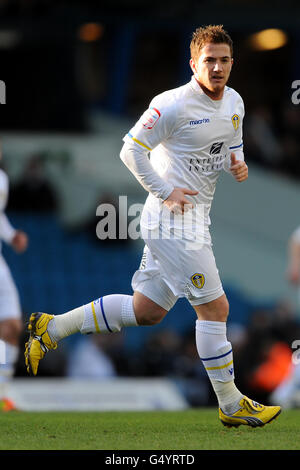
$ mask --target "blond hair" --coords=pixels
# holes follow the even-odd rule
[[[233,42],[228,33],[223,29],[223,25],[207,25],[209,26],[201,27],[197,28],[193,33],[190,45],[191,59],[196,60],[199,58],[201,49],[208,43],[220,44],[224,43],[229,45],[230,48],[231,56],[233,55]]]

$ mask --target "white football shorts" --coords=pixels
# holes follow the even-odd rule
[[[11,318],[21,318],[21,308],[20,304],[19,295],[10,271],[4,258],[0,254],[0,321],[2,321]]]
[[[192,306],[207,303],[220,297],[224,293],[218,270],[216,264],[210,241],[203,242],[198,248],[188,249],[189,244],[189,240],[181,239],[156,239],[147,236],[148,231],[141,227],[141,231],[145,242],[145,246],[139,269],[134,274],[132,280],[132,285],[133,291],[138,291],[168,311],[173,307],[179,297],[186,297]]]

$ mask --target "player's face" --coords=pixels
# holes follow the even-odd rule
[[[212,99],[222,99],[224,88],[229,78],[233,62],[229,45],[225,43],[218,44],[208,43],[201,49],[199,58],[195,61],[191,59],[190,64],[195,76],[201,87]]]

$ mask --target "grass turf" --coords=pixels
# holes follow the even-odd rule
[[[218,419],[217,409],[201,408],[178,412],[163,411],[147,412],[48,412],[17,412],[3,413],[0,417],[0,450],[296,450],[300,450],[299,430],[300,410],[284,410],[277,419],[261,428],[253,429],[243,425],[238,428],[225,428]]]

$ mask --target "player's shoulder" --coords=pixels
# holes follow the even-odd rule
[[[230,87],[226,86],[225,88],[225,92],[229,99],[239,102],[242,104],[244,104],[242,97],[236,90]]]
[[[225,93],[228,101],[227,102],[230,107],[234,107],[237,113],[242,115],[243,117],[245,113],[245,111],[244,102],[240,94],[234,89],[226,86],[225,89]]]
[[[181,101],[185,99],[186,96],[189,92],[189,88],[187,84],[181,86],[167,90],[157,95],[153,98],[151,102],[151,106],[155,106],[169,109],[175,108]]]

